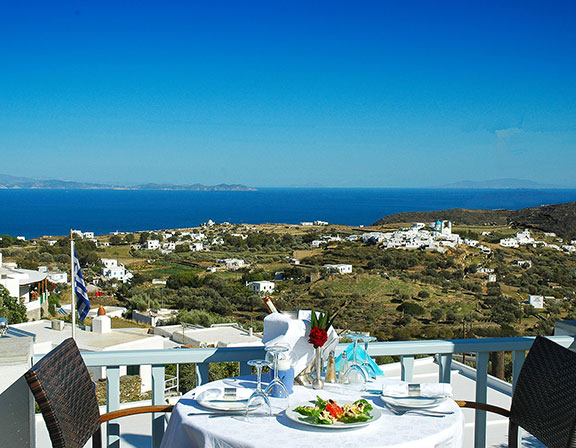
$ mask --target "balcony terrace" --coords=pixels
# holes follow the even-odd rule
[[[407,381],[421,381],[414,374],[421,364],[426,364],[427,380],[433,382],[436,378],[429,378],[432,368],[437,371],[433,374],[440,382],[451,383],[453,375],[464,376],[474,382],[474,397],[454,397],[474,400],[483,403],[488,402],[488,390],[496,390],[510,396],[527,352],[530,348],[534,338],[530,337],[383,342],[370,344],[369,350],[370,356],[399,356],[401,360],[398,366],[400,377]],[[251,369],[247,364],[247,360],[264,357],[263,347],[234,347],[230,348],[214,348],[96,352],[82,353],[88,367],[106,367],[107,393],[107,411],[120,410],[120,366],[150,365],[152,373],[152,404],[165,404],[166,381],[165,366],[169,364],[194,363],[196,372],[196,380],[199,385],[209,381],[209,363],[228,362],[239,362],[240,375],[251,374]],[[151,447],[156,448],[160,446],[165,427],[165,416],[161,414],[141,417],[146,423],[145,427],[139,426],[142,438],[131,442],[130,446],[149,446],[151,433]],[[502,352],[512,352],[513,376],[512,384],[507,384],[488,375],[489,353]],[[487,416],[485,411],[474,410],[466,417],[468,426],[473,426],[473,444],[475,448],[487,447]],[[136,425],[124,420],[107,423],[107,447],[119,448],[121,425],[127,424],[133,430]],[[549,337],[557,343],[572,349],[576,349],[576,337],[571,335]],[[476,368],[474,369],[452,360],[453,356],[464,353],[469,354],[475,359]],[[22,425],[22,422],[10,422],[11,415],[4,415],[2,425]],[[414,358],[434,354],[435,363]],[[34,417],[30,414],[31,424],[24,424],[29,428],[34,428]],[[390,365],[387,373],[393,376],[394,366]],[[340,345],[337,350],[342,351],[346,346]],[[34,446],[33,438],[29,446]],[[32,361],[38,361],[39,355]]]

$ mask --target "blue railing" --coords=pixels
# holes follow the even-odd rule
[[[84,352],[83,357],[88,367],[106,367],[107,389],[107,411],[117,410],[120,406],[120,366],[139,365],[151,365],[152,377],[152,404],[165,404],[165,364],[195,364],[197,386],[209,381],[209,364],[215,362],[239,362],[240,375],[251,374],[251,368],[247,364],[247,360],[261,358],[265,355],[263,347],[237,347],[235,348],[211,348],[134,351]],[[382,342],[369,344],[369,352],[371,356],[401,356],[401,378],[406,381],[412,381],[415,355],[437,355],[439,369],[438,376],[440,382],[450,383],[452,355],[464,353],[475,354],[476,370],[476,382],[475,401],[486,404],[487,397],[489,353],[494,352],[511,352],[513,365],[513,388],[527,352],[535,339],[531,337],[508,338]],[[486,448],[486,411],[475,410],[475,448]],[[153,414],[152,419],[152,448],[159,448],[164,431],[164,418],[162,414]],[[119,423],[111,422],[107,425],[108,435],[108,448],[119,448]],[[565,347],[576,348],[576,336],[555,336],[550,339]],[[347,346],[342,344],[337,349],[338,354]]]

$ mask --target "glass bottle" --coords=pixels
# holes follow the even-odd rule
[[[335,355],[334,351],[331,351],[329,355],[327,367],[326,369],[325,380],[328,383],[335,383],[336,381],[335,357],[334,355]]]

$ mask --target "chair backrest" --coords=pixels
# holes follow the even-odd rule
[[[576,447],[575,425],[576,421],[576,400],[574,395],[576,390],[576,353],[569,350],[539,335],[535,340],[520,372],[512,400],[510,420],[530,433],[550,448],[561,448]]]
[[[73,339],[69,338],[45,356],[26,373],[25,377],[42,413],[47,426],[53,448],[82,448],[94,433],[100,428],[100,417],[94,384],[78,348]]]

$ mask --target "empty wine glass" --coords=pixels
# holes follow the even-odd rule
[[[377,338],[372,336],[365,336],[361,339],[364,343],[364,348],[366,356],[363,363],[363,367],[368,378],[371,379],[376,379],[376,373],[370,362],[369,363],[370,358],[368,354],[368,348],[369,342],[377,341]]]
[[[361,334],[350,334],[345,336],[353,340],[353,356],[348,368],[344,375],[342,383],[348,384],[351,388],[359,390],[364,390],[365,384],[368,380],[369,376],[364,368],[363,363],[359,362],[357,358],[357,347],[359,341],[367,337]]]
[[[273,397],[280,400],[273,400],[278,404],[280,408],[286,408],[288,404],[289,393],[286,387],[278,375],[278,363],[280,354],[289,351],[288,347],[280,345],[274,345],[266,348],[266,350],[273,358],[273,363],[274,377],[265,390],[265,392],[269,397]]]
[[[248,365],[256,367],[257,373],[257,384],[256,389],[249,398],[247,402],[245,413],[246,418],[259,417],[268,417],[272,415],[272,410],[268,396],[262,389],[261,379],[262,371],[262,367],[270,367],[270,362],[265,360],[249,360]]]

